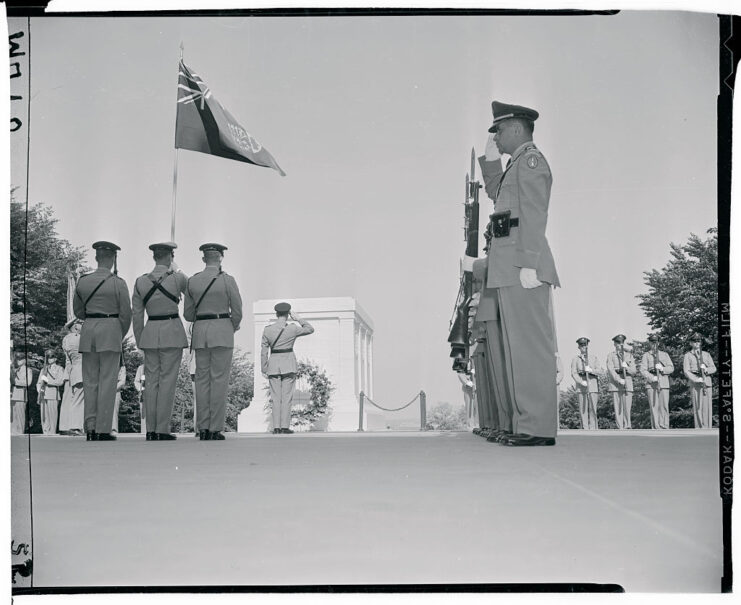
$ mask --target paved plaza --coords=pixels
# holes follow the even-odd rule
[[[722,565],[721,508],[718,486],[718,432],[717,431],[564,431],[555,447],[505,448],[465,432],[390,433],[228,434],[225,442],[200,442],[188,434],[173,442],[146,442],[140,435],[121,435],[116,443],[99,443],[61,436],[31,436],[30,450],[33,492],[34,587],[102,586],[279,585],[593,582],[620,584],[627,591],[719,592]],[[14,537],[28,530],[28,437],[13,437],[12,444],[13,512]]]

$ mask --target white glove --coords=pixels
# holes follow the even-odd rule
[[[655,369],[658,371],[661,371],[663,374],[664,369],[664,365],[659,362],[658,361],[655,365]]]
[[[581,386],[586,387],[590,386],[589,385],[587,381],[582,381]]]
[[[702,384],[705,382],[703,378],[699,377],[698,377],[694,379],[695,383]]]
[[[473,262],[478,258],[465,255],[460,260],[460,268],[462,272],[473,272]]]
[[[530,289],[535,288],[539,286],[543,283],[537,277],[536,270],[531,268],[526,268],[522,267],[520,271],[520,280],[522,287],[526,289]]]
[[[619,379],[619,383],[622,387],[623,386],[626,384],[626,381],[623,379]]]
[[[585,368],[585,372],[591,373],[593,374],[595,373],[593,369],[592,369],[590,365],[586,365]]]
[[[705,371],[707,371],[707,366],[703,363],[701,363],[700,368]]]
[[[495,137],[494,133],[490,133],[488,137],[485,149],[485,159],[488,161],[494,161],[500,158],[500,154],[495,141]]]

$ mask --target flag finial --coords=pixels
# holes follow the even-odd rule
[[[179,46],[180,52],[180,58],[182,61],[183,55],[184,45],[182,41],[181,41]]]

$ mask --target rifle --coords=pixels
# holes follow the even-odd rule
[[[448,341],[451,345],[450,357],[454,359],[453,364],[453,370],[457,372],[465,372],[468,365],[470,336],[468,329],[468,317],[470,304],[473,294],[473,276],[471,272],[466,272],[461,270],[460,285],[455,307],[455,318],[451,320],[451,329],[449,334]],[[478,257],[479,221],[479,190],[482,186],[475,178],[475,148],[471,149],[471,171],[466,174],[465,187],[464,216],[464,239],[466,243],[465,256]]]
[[[698,365],[702,379],[702,384],[703,396],[707,396],[707,387],[705,379],[707,375],[705,371],[702,366],[702,351],[701,347],[696,356],[697,357]]]

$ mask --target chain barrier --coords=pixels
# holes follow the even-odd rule
[[[393,412],[400,411],[408,407],[416,401],[421,396],[419,392],[410,402],[403,406],[399,408],[393,409],[389,409],[382,407],[371,400],[368,396],[364,394],[364,400],[369,402],[376,407],[384,411],[389,412]]]

